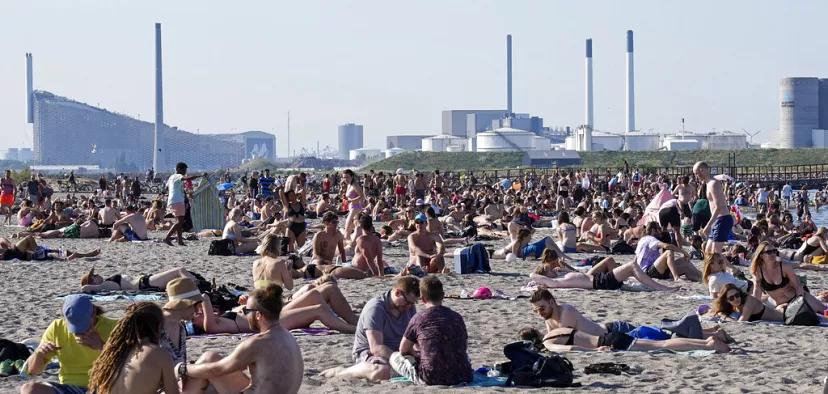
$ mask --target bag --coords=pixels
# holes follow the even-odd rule
[[[557,355],[543,356],[535,350],[531,342],[523,341],[505,345],[504,353],[511,361],[511,372],[505,386],[509,387],[513,385],[520,386],[543,387],[578,387],[581,383],[573,383],[573,365],[567,358]]]
[[[10,360],[14,361],[19,360],[25,360],[31,355],[32,351],[25,345],[20,343],[16,343],[9,340],[4,339],[0,339],[0,362],[7,360]]]
[[[635,254],[635,249],[628,244],[628,243],[623,240],[618,240],[611,245],[610,250],[610,254],[627,255],[631,255]]]
[[[491,272],[489,260],[489,255],[483,244],[478,243],[468,247],[455,249],[454,254],[454,258],[455,272],[460,274],[483,273],[487,273]]]
[[[235,242],[230,239],[222,239],[220,240],[215,240],[211,241],[208,252],[208,255],[229,256],[235,255]]]
[[[820,324],[820,321],[816,314],[802,295],[800,295],[791,300],[786,307],[784,313],[785,321],[785,325],[804,326],[816,326]]]
[[[205,278],[201,275],[197,273],[192,271],[187,271],[195,278],[194,281],[196,283],[197,287],[201,293],[206,293],[212,291],[212,283]]]

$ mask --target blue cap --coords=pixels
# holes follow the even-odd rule
[[[75,334],[86,332],[89,328],[92,322],[93,313],[94,307],[92,303],[91,298],[85,295],[71,295],[66,297],[64,302],[63,311],[68,329],[70,333]]]
[[[415,220],[420,220],[424,222],[427,222],[427,218],[424,214],[420,213],[415,216]]]

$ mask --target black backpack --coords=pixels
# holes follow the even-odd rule
[[[25,360],[31,355],[31,350],[25,345],[20,343],[16,343],[9,340],[4,339],[0,339],[0,362],[7,360],[13,360],[11,361],[21,360]]]
[[[208,255],[229,256],[235,255],[235,242],[231,239],[220,239],[211,241],[208,252]]]
[[[508,387],[513,385],[520,386],[543,387],[579,387],[581,383],[573,383],[573,365],[567,358],[557,355],[544,356],[537,352],[531,342],[522,341],[509,344],[504,349],[504,353],[510,360],[510,374],[504,386]]]

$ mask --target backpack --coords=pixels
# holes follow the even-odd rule
[[[196,283],[197,287],[201,293],[206,293],[212,291],[212,283],[205,278],[201,275],[197,273],[192,271],[187,271],[195,278],[194,281]]]
[[[229,256],[235,255],[235,242],[231,239],[220,239],[211,241],[208,252],[208,255]]]
[[[509,344],[504,347],[504,353],[510,360],[510,374],[504,386],[508,387],[513,385],[520,386],[543,387],[578,387],[581,383],[573,383],[573,365],[568,359],[559,355],[544,356],[537,352],[531,342],[522,341]]]
[[[799,295],[789,302],[784,311],[785,325],[812,326],[817,326],[820,324],[820,320],[814,311],[807,302],[804,297],[804,296]]]
[[[479,273],[487,273],[491,272],[489,261],[489,255],[483,244],[478,243],[471,246],[455,250],[454,256],[455,270],[456,273],[464,274]]]
[[[627,255],[631,255],[635,254],[635,249],[631,247],[628,243],[623,240],[618,240],[612,244],[610,248],[610,254]]]
[[[16,343],[6,339],[0,339],[0,362],[7,360],[13,360],[11,361],[21,360],[26,360],[30,356],[32,352],[26,345],[20,343]]]

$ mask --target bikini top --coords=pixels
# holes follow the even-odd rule
[[[104,281],[108,281],[116,283],[120,286],[121,284],[122,275],[121,274],[117,274],[105,279],[104,280]]]
[[[573,329],[570,333],[566,334],[558,334],[547,338],[547,340],[551,339],[555,339],[563,337],[568,337],[567,341],[564,345],[570,346],[574,345],[574,340],[577,330]]]
[[[300,201],[299,203],[299,207],[298,209],[294,209],[292,204],[290,203],[286,205],[287,216],[289,217],[293,217],[304,216],[306,207]]]
[[[781,264],[780,265],[780,274],[782,278],[781,282],[778,284],[773,284],[766,281],[761,264],[760,267],[760,272],[762,273],[761,286],[765,291],[774,291],[785,287],[789,284],[790,280],[784,275]]]

